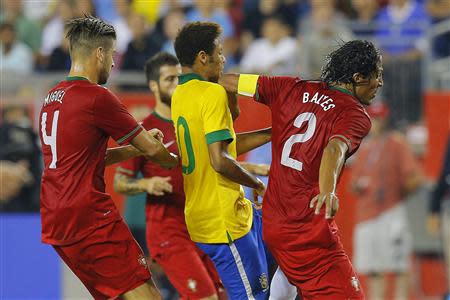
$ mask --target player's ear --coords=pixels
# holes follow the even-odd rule
[[[103,47],[99,47],[94,51],[96,51],[96,55],[97,59],[101,62],[103,62],[105,53],[104,54],[104,49]]]
[[[201,63],[201,64],[205,65],[208,61],[208,54],[204,51],[203,50],[198,53],[197,58]]]
[[[156,81],[152,80],[151,79],[148,83],[149,88],[152,92],[154,95],[158,90],[158,85]]]
[[[355,85],[362,85],[368,83],[368,79],[361,74],[359,73],[354,73],[352,77],[352,79]]]

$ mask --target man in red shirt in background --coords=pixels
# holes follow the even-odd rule
[[[141,157],[137,157],[120,164],[117,169],[114,182],[115,190],[120,193],[131,195],[143,192],[147,193],[146,215],[147,231],[147,244],[151,256],[163,269],[165,273],[180,295],[181,299],[226,299],[226,293],[214,265],[207,255],[200,250],[191,240],[186,227],[184,214],[185,198],[181,166],[170,170],[165,170],[156,164]],[[156,99],[156,105],[152,114],[144,119],[142,126],[147,129],[157,127],[164,133],[164,145],[172,152],[178,154],[178,149],[175,136],[175,131],[171,117],[171,97],[178,83],[178,77],[181,73],[181,67],[176,57],[164,52],[160,52],[147,61],[145,67],[146,76],[149,87]],[[259,175],[268,175],[268,166],[244,163],[245,168]],[[139,179],[135,178],[140,171],[145,178]]]
[[[409,289],[409,280],[408,275],[411,268],[412,238],[408,222],[406,204],[406,198],[419,187],[423,180],[421,169],[418,162],[404,136],[400,132],[388,129],[387,119],[389,112],[388,107],[382,103],[376,103],[369,107],[368,111],[372,121],[372,128],[368,138],[363,144],[355,158],[352,170],[352,189],[357,197],[356,220],[357,224],[354,231],[354,262],[357,272],[368,276],[368,299],[385,299],[387,273],[395,273],[395,294],[394,299],[408,299]]]
[[[253,96],[255,100],[270,107],[272,114],[272,161],[268,187],[264,197],[263,208],[263,237],[275,259],[290,282],[296,286],[299,294],[305,299],[331,299],[335,300],[364,299],[363,293],[356,275],[340,241],[336,224],[333,218],[338,209],[338,198],[336,194],[336,187],[345,160],[357,150],[361,141],[369,132],[371,124],[363,105],[370,105],[379,87],[383,85],[382,76],[381,55],[371,42],[355,40],[346,43],[329,55],[327,65],[323,68],[322,81],[308,81],[290,77],[271,77],[255,75],[229,74],[222,77],[220,82],[228,92],[238,92],[244,95]]]
[[[115,95],[100,85],[106,83],[114,63],[113,58],[116,34],[113,27],[94,17],[85,17],[69,21],[67,35],[70,45],[70,53],[72,62],[69,76],[50,90],[43,104],[40,115],[40,133],[44,162],[44,169],[42,177],[41,196],[42,241],[52,245],[59,255],[83,283],[95,299],[108,299],[123,295],[124,299],[160,299],[159,293],[151,278],[144,255],[125,224],[111,198],[105,191],[104,172],[105,166],[140,154],[166,167],[175,167],[178,163],[177,157],[169,153],[162,144],[138,124]],[[110,136],[119,144],[129,143],[134,146],[127,146],[107,150],[107,143]],[[161,139],[161,132],[155,130],[152,134]]]

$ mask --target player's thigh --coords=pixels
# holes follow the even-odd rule
[[[53,246],[61,257],[87,288],[92,295],[97,299],[106,299],[116,297],[141,285],[148,281],[151,277],[144,254],[139,246],[132,236],[126,224],[122,221],[118,221],[97,229],[97,230],[87,237],[77,243],[67,246]]]
[[[151,248],[152,257],[163,269],[170,281],[179,293],[182,299],[201,299],[216,295],[216,290],[214,282],[209,273],[207,268],[204,263],[196,248],[198,248],[191,242],[187,242],[172,249],[168,248],[163,251],[159,250],[154,252]]]
[[[349,260],[345,255],[342,250],[334,250],[335,252],[325,249],[312,249],[293,251],[288,251],[273,249],[271,250],[278,262],[281,269],[291,283],[296,286],[303,299],[326,300],[331,299],[335,300],[364,299],[364,295],[358,279]],[[306,265],[305,261],[310,261]]]
[[[268,296],[269,285],[267,264],[264,246],[261,235],[260,226],[254,222],[249,233],[230,244],[198,244],[200,249],[208,255],[214,263],[221,279],[230,299],[245,299],[249,298],[262,299],[266,299]]]
[[[161,295],[154,282],[151,278],[150,280],[131,290],[122,295],[122,298],[126,300],[138,300],[143,299],[158,300],[162,300],[162,299]]]

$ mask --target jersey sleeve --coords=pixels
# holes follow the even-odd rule
[[[105,88],[96,98],[94,104],[94,122],[97,127],[103,130],[115,140],[120,145],[126,144],[139,134],[143,129],[129,113],[125,107],[117,97]]]
[[[333,127],[329,140],[337,138],[343,141],[347,144],[348,148],[348,152],[347,157],[351,156],[359,147],[363,138],[367,135],[371,127],[371,123],[369,118],[366,113],[362,110],[358,109],[346,109],[340,113]]]
[[[277,104],[278,101],[282,100],[279,96],[283,91],[293,85],[300,80],[298,77],[278,76],[264,76],[260,75],[257,82],[256,92],[253,97],[256,101],[266,105],[270,107]]]
[[[227,94],[224,88],[218,85],[209,87],[204,96],[204,100],[202,103],[201,111],[204,131],[207,144],[211,144],[220,141],[232,142],[233,138],[228,124],[232,124],[230,111],[229,111]]]

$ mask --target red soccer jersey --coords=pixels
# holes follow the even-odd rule
[[[105,193],[104,171],[105,167],[105,157],[109,136],[113,137],[119,144],[127,143],[143,130],[128,112],[118,98],[105,88],[80,77],[69,77],[50,90],[43,104],[40,115],[40,134],[44,162],[41,189],[42,240],[47,243],[58,245],[67,245],[78,241],[99,227],[121,218],[110,196]]]
[[[326,83],[318,81],[306,81],[291,77],[272,77],[260,76],[258,80],[258,87],[254,99],[259,102],[267,105],[271,108],[272,122],[272,160],[268,186],[264,199],[263,212],[264,222],[272,224],[267,229],[271,228],[276,230],[278,224],[286,228],[290,226],[296,227],[303,223],[309,223],[315,211],[309,208],[310,200],[319,193],[319,171],[323,151],[331,138],[336,137],[346,142],[349,148],[349,156],[357,150],[363,137],[369,132],[371,125],[370,120],[363,106],[352,96],[340,90],[329,88]]]
[[[117,171],[125,175],[135,177],[140,171],[145,178],[157,176],[160,177],[171,177],[170,183],[173,187],[173,192],[160,196],[156,196],[147,194],[146,215],[146,220],[148,232],[148,241],[149,245],[157,246],[165,243],[174,237],[179,236],[183,238],[188,237],[184,216],[185,196],[183,186],[183,180],[181,166],[171,169],[165,169],[143,157],[138,157],[121,163]],[[178,155],[179,153],[176,141],[175,130],[172,121],[164,118],[154,112],[145,119],[142,124],[145,129],[157,128],[163,132],[164,136],[164,144],[169,151]]]

